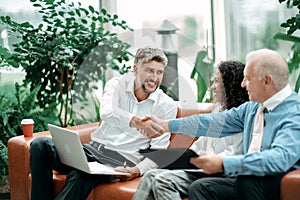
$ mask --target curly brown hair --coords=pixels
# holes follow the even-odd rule
[[[241,87],[241,84],[243,80],[243,73],[245,66],[244,64],[238,61],[224,61],[219,64],[218,69],[220,71],[222,78],[225,91],[226,109],[229,109],[233,107],[237,107],[243,103],[247,101],[249,101],[248,93],[247,93],[246,89]]]

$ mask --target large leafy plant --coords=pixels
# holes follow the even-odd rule
[[[287,32],[286,33],[280,32],[275,35],[274,38],[277,39],[288,41],[293,43],[292,47],[291,45],[291,50],[287,59],[289,68],[289,73],[292,74],[295,72],[299,71],[300,67],[300,37],[296,35],[298,31],[299,34],[300,26],[300,1],[298,0],[279,0],[279,4],[280,3],[286,2],[286,4],[288,8],[292,8],[293,7],[298,8],[299,12],[296,15],[289,18],[284,22],[281,25],[281,27],[286,28]],[[294,86],[295,91],[298,92],[300,87],[300,74],[297,75],[295,85]]]
[[[197,87],[197,102],[210,101],[211,99],[209,98],[205,99],[205,96],[209,90],[210,84],[211,86],[211,81],[213,70],[213,60],[207,57],[207,50],[202,50],[197,53],[195,64],[190,76],[191,78],[195,80]]]
[[[49,105],[48,108],[41,109],[38,105],[35,104],[39,87],[30,92],[27,88],[22,87],[16,82],[15,89],[16,91],[14,99],[5,94],[0,94],[0,151],[0,178],[4,180],[7,175],[7,143],[10,138],[18,135],[22,135],[22,130],[20,122],[24,118],[31,118],[35,121],[34,131],[37,132],[42,131],[47,129],[47,123],[59,124],[56,115],[56,105]]]
[[[115,32],[108,30],[108,27],[113,27],[125,30],[132,30],[127,25],[125,21],[119,20],[117,15],[112,15],[108,13],[103,8],[100,13],[91,6],[86,9],[82,7],[80,3],[69,3],[65,0],[30,0],[41,15],[43,22],[35,27],[29,22],[18,23],[14,21],[8,16],[0,16],[0,23],[6,25],[11,34],[17,35],[20,41],[13,45],[14,49],[13,53],[7,55],[7,51],[2,50],[3,54],[0,58],[5,59],[6,64],[17,68],[22,67],[27,73],[23,84],[33,90],[39,86],[37,94],[39,98],[37,99],[38,105],[42,108],[46,108],[53,103],[58,104],[58,116],[61,126],[66,126],[74,124],[74,112],[73,105],[75,100],[81,101],[85,100],[88,92],[95,87],[90,85],[101,80],[105,82],[105,71],[109,68],[119,71],[121,74],[126,73],[129,68],[126,63],[130,59],[131,53],[127,50],[131,47],[129,44],[120,40]]]

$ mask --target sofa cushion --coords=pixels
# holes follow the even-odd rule
[[[111,183],[104,183],[99,185],[91,191],[91,192],[88,197],[88,200],[105,199],[121,200],[128,199],[132,199],[141,178],[141,177],[134,179],[130,181],[119,182]]]

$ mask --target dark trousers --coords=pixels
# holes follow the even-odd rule
[[[72,199],[85,200],[92,189],[101,183],[113,181],[116,179],[112,176],[102,175],[91,175],[62,164],[56,150],[52,139],[45,137],[40,137],[32,141],[30,149],[30,167],[32,178],[32,183],[31,200],[54,200],[54,191],[52,170],[54,170],[67,175],[66,181],[61,191],[56,199],[63,200]],[[106,160],[110,166],[118,166],[126,160],[128,166],[134,166],[134,164],[116,152],[104,149],[103,146],[98,147],[93,143],[89,144],[85,144],[83,148],[87,157],[88,161],[104,161],[100,163],[106,164]],[[118,159],[106,159],[110,156]]]
[[[188,199],[191,200],[222,200],[229,200],[234,199],[234,186],[235,178],[231,178],[220,176],[210,176],[206,177],[203,177],[193,182],[190,186],[188,192]]]
[[[189,200],[235,200],[280,200],[280,179],[287,173],[281,173],[276,175],[259,177],[257,176],[239,176],[235,178],[227,177],[208,177],[199,179],[192,183],[189,189],[188,196]]]

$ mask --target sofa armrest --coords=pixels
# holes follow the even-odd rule
[[[37,137],[44,136],[49,136],[49,131],[44,132],[36,133],[31,137],[17,136],[9,139],[8,144],[8,166],[10,186],[10,199],[20,199],[24,200],[28,199],[27,193],[28,189],[28,176],[30,172],[29,163],[29,153],[30,145],[31,141]]]
[[[290,172],[283,177],[281,181],[281,200],[298,200],[300,196],[300,189],[299,191],[300,185],[300,169],[296,169],[296,170]]]
[[[50,131],[43,131],[45,132],[34,133],[32,137],[17,136],[9,139],[8,144],[8,164],[10,187],[10,195],[11,199],[20,200],[18,199],[27,200],[28,198],[28,178],[30,171],[29,160],[30,162],[29,148],[30,150],[30,144],[35,138],[43,136],[50,137]],[[90,133],[98,127],[99,123],[92,123],[70,127],[69,129],[78,131],[82,143],[86,143],[90,141]]]

